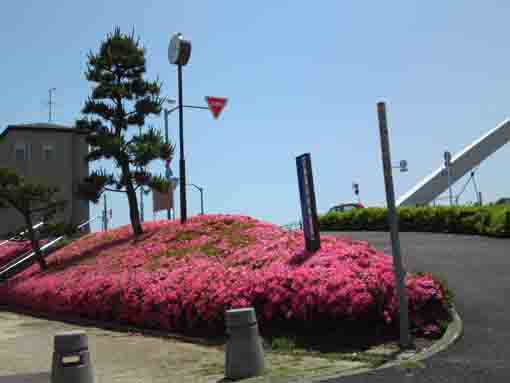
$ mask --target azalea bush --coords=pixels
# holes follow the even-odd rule
[[[319,329],[343,323],[357,323],[364,326],[382,325],[395,328],[398,320],[398,306],[392,267],[392,258],[374,249],[365,242],[323,235],[321,249],[313,254],[304,252],[303,232],[287,232],[274,225],[244,216],[209,215],[192,217],[185,226],[173,221],[146,222],[143,236],[134,237],[130,226],[88,235],[48,256],[49,269],[43,272],[36,264],[0,287],[0,303],[19,306],[53,314],[68,314],[127,323],[142,327],[155,328],[193,334],[223,335],[225,310],[250,306],[256,309],[262,331],[284,324],[298,331],[305,331],[311,327]],[[441,323],[449,318],[448,304],[443,286],[429,274],[407,275],[406,282],[409,299],[410,320],[414,333],[439,336]]]
[[[18,256],[23,254],[31,249],[31,245],[30,241],[10,241],[0,246],[0,267],[6,264]]]
[[[30,241],[26,240],[22,240],[20,241],[10,241],[0,246],[0,267],[5,265],[17,257],[22,255],[32,250],[32,245]],[[41,246],[45,245],[49,240],[45,238],[40,240],[39,242]]]

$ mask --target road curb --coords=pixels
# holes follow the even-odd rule
[[[463,323],[460,316],[457,312],[453,306],[450,310],[452,317],[452,321],[449,325],[444,335],[436,342],[430,347],[408,358],[402,359],[398,361],[389,362],[393,364],[388,367],[398,364],[404,360],[415,362],[423,360],[428,358],[435,354],[439,353],[455,343],[458,339],[459,340],[463,333]],[[384,365],[379,368],[385,368],[385,365]]]
[[[334,375],[330,375],[316,378],[311,381],[315,382],[323,382],[343,377],[365,374],[370,372],[375,373],[379,370],[386,369],[399,366],[403,362],[418,362],[427,359],[436,354],[446,349],[460,339],[463,333],[463,323],[461,317],[452,305],[450,312],[452,316],[452,320],[442,337],[431,346],[418,353],[407,356],[405,351],[400,353],[395,356],[395,360],[390,361],[376,368],[364,368],[348,371]]]

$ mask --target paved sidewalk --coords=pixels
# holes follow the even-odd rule
[[[96,383],[153,383],[184,382],[195,383],[218,382],[224,378],[224,346],[215,347],[193,344],[175,340],[130,333],[109,331],[94,327],[87,327],[57,322],[4,311],[0,311],[0,383],[49,383],[53,348],[53,340],[55,333],[75,329],[83,329],[87,333]],[[267,375],[253,379],[257,382],[282,382],[299,379],[310,379],[317,376],[332,376],[348,370],[369,367],[366,363],[328,359],[324,358],[266,353],[266,363],[269,368]]]
[[[92,327],[80,327],[87,332],[93,367],[99,382],[151,382],[188,381],[203,382],[216,378],[223,378],[223,350],[171,340],[126,333],[108,331]],[[53,338],[56,332],[80,328],[78,326],[0,311],[0,376],[20,374],[34,374],[50,371],[53,351]],[[37,375],[35,379],[42,379],[45,375]],[[5,382],[0,377],[0,383]]]

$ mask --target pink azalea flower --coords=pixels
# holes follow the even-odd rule
[[[391,326],[398,321],[398,301],[395,295],[392,259],[363,242],[322,235],[322,248],[314,254],[304,252],[303,233],[282,231],[279,227],[246,216],[226,215],[205,215],[191,218],[185,227],[174,221],[144,222],[145,234],[139,240],[133,237],[129,225],[104,233],[93,233],[49,256],[50,272],[42,272],[36,264],[0,286],[0,303],[7,303],[47,312],[70,313],[174,331],[206,331],[216,333],[224,331],[224,312],[231,308],[254,306],[261,326],[271,326],[272,321],[285,319],[304,323],[308,320],[378,320]],[[411,323],[415,331],[427,335],[437,335],[440,331],[438,319],[447,316],[443,288],[429,275],[406,277]],[[0,262],[9,256],[0,252]]]

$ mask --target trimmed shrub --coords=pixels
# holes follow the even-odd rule
[[[400,231],[447,233],[474,235],[482,235],[500,237],[510,237],[510,205],[489,205],[481,207],[461,206],[448,207],[444,206],[436,207],[402,207],[398,209]],[[338,212],[328,213],[320,217],[320,226],[323,231],[388,231],[387,208],[365,208],[342,213]]]

